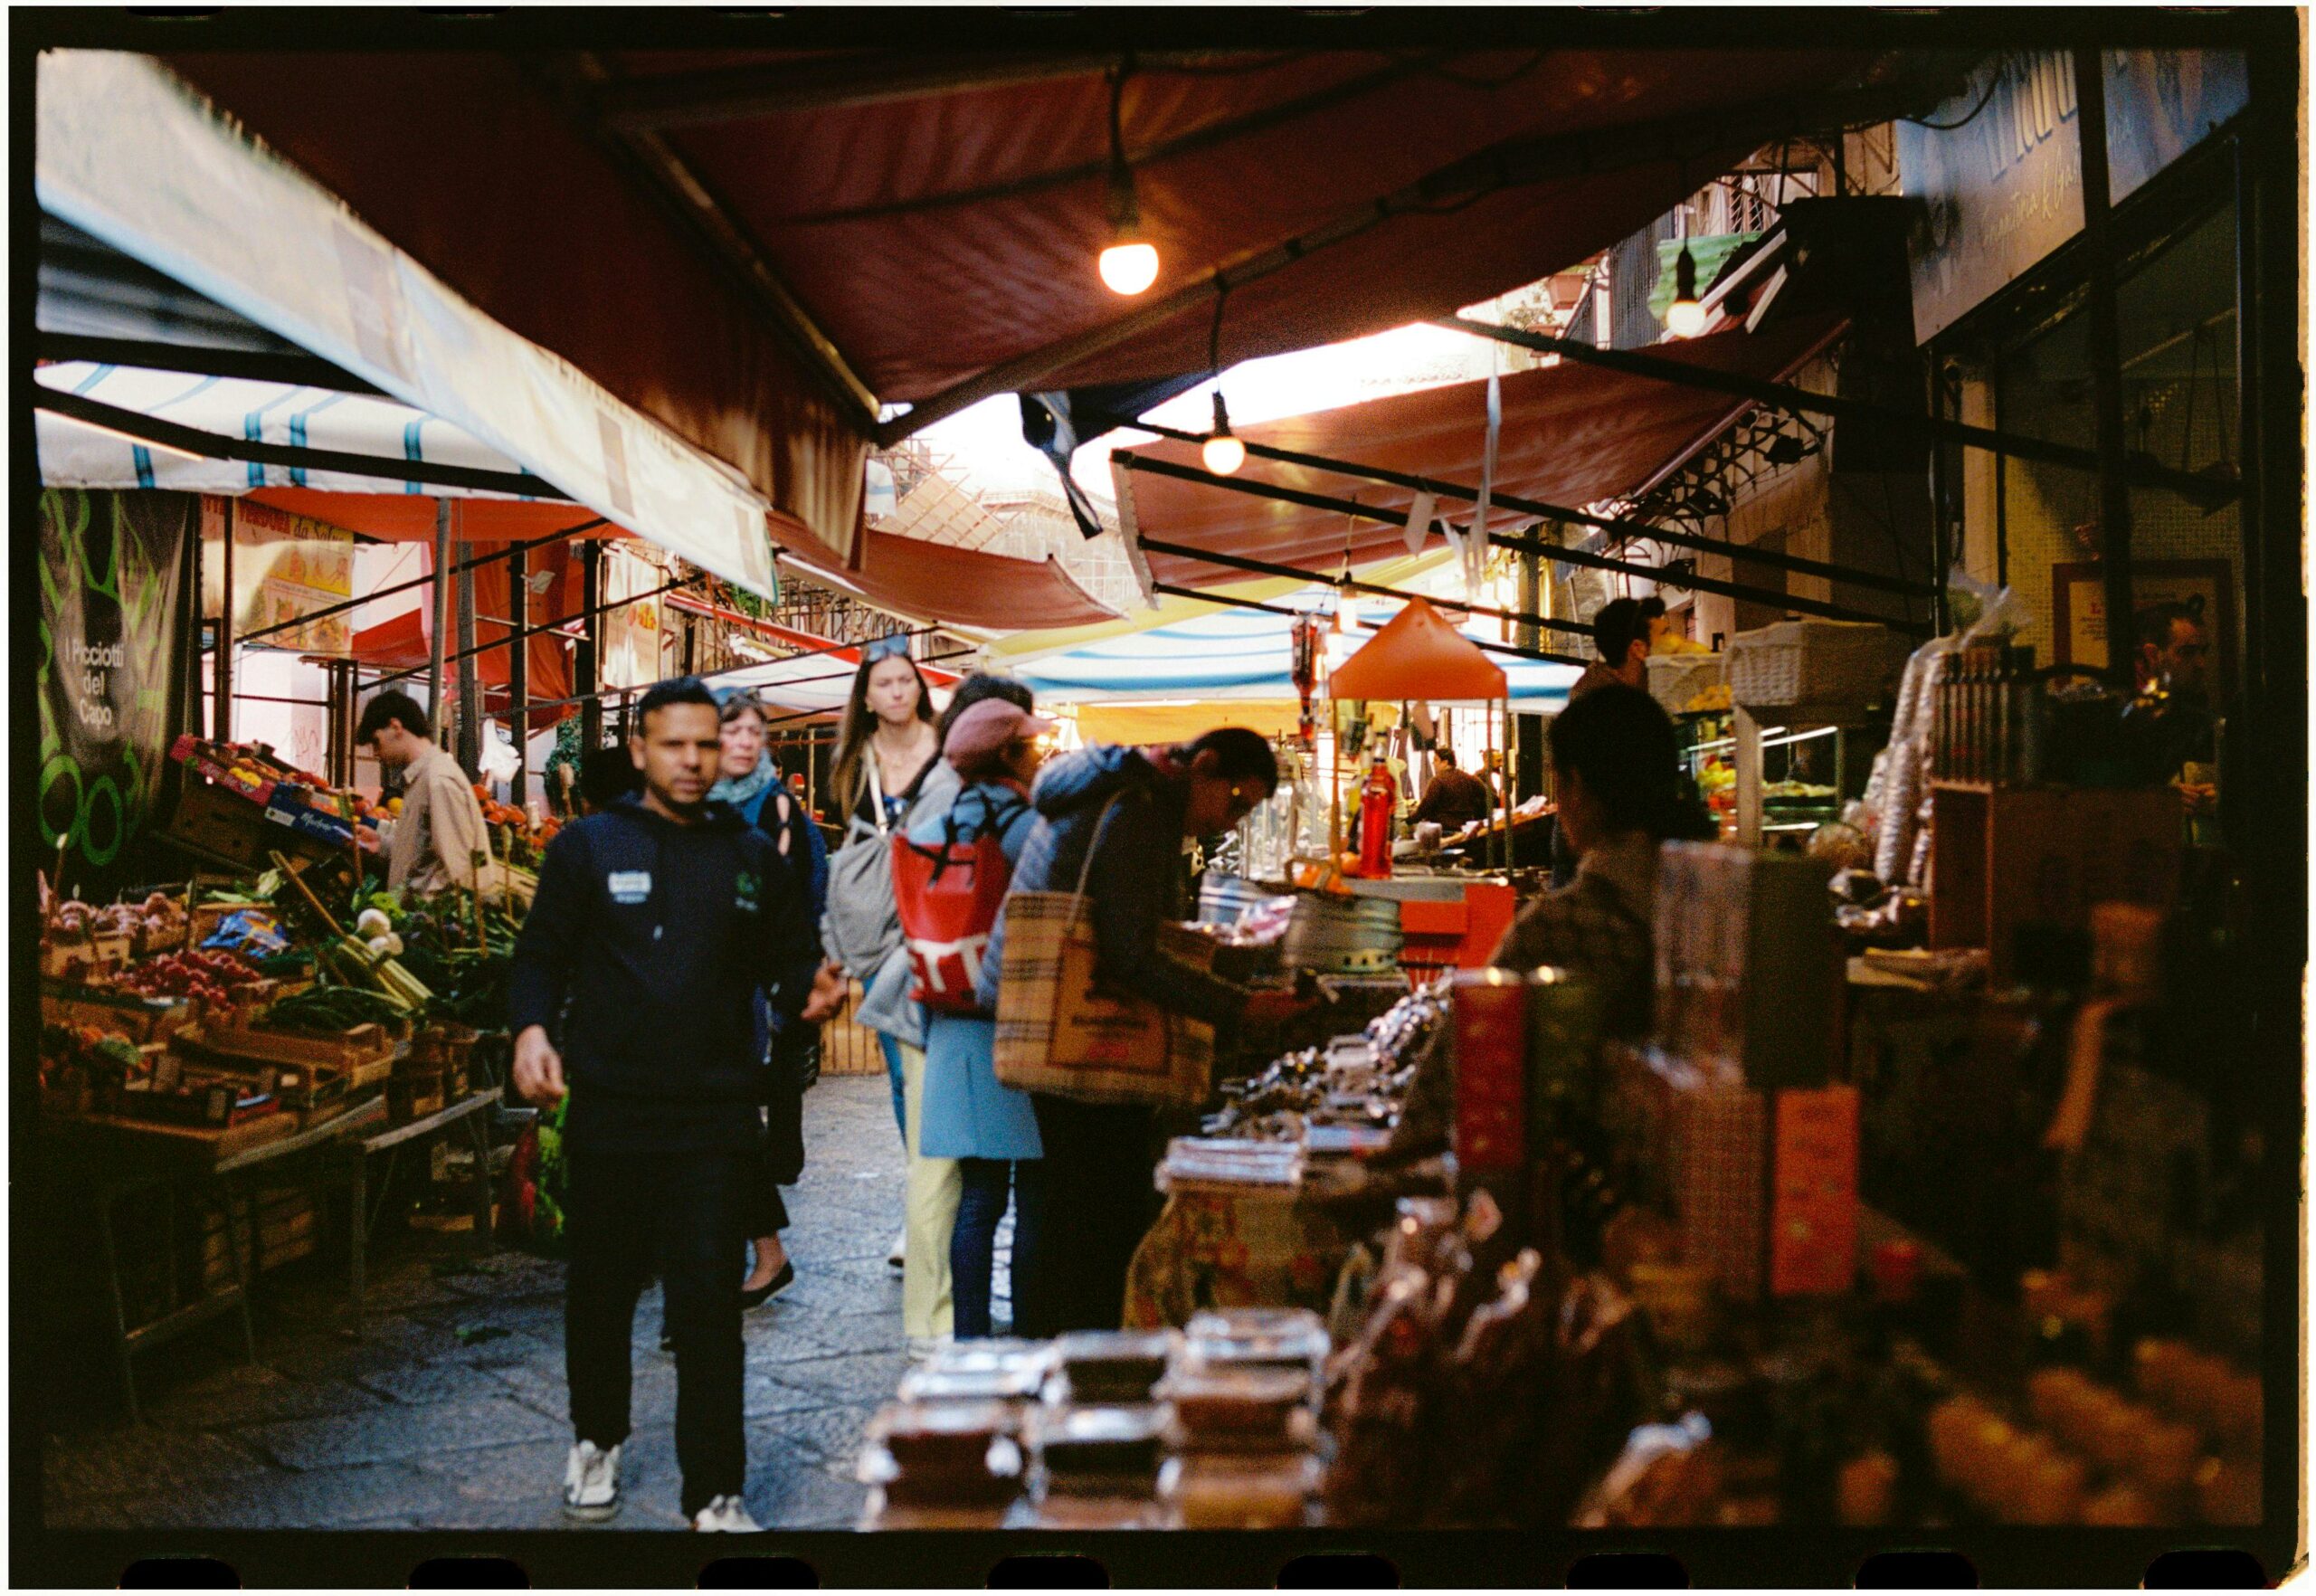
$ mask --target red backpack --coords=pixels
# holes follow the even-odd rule
[[[916,843],[897,833],[892,840],[892,877],[896,901],[914,979],[911,996],[931,1012],[957,1014],[983,1014],[974,993],[980,965],[1011,875],[1001,848],[1001,834],[1020,806],[993,807],[983,798],[986,822],[972,843],[959,842],[954,807],[944,822],[945,838],[938,847]]]

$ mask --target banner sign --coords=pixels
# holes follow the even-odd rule
[[[185,684],[173,679],[184,641],[180,584],[198,500],[187,494],[51,489],[42,495],[39,538],[40,627],[36,687],[39,717],[38,824],[45,850],[64,850],[67,879],[86,886],[82,872],[104,872],[144,828],[154,802]]]
[[[2074,60],[2067,52],[2008,52],[1982,62],[1963,91],[1924,119],[1895,123],[1897,157],[1903,192],[1924,202],[1922,218],[1910,246],[1916,341],[1925,343],[2037,263],[2082,230],[2081,148]],[[2243,108],[2248,98],[2245,62],[2239,52],[2110,51],[2102,53],[2112,202],[2119,203]]]
[[[244,498],[234,504],[233,632],[236,638],[341,604],[352,597],[356,538],[352,531]],[[343,656],[350,653],[353,612],[344,611],[325,619],[261,638],[257,646],[308,654]],[[204,615],[215,615],[222,607],[222,561],[217,557],[223,536],[225,499],[205,495],[203,499]]]

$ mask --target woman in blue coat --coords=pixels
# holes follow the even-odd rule
[[[1040,1146],[1034,1112],[1027,1095],[999,1084],[993,1066],[994,1019],[991,1016],[928,1010],[920,1146],[925,1157],[959,1159],[963,1190],[951,1242],[954,1334],[959,1338],[990,1336],[995,1234],[1011,1200],[1015,1213],[1014,1256],[1031,1251],[1041,1212]],[[1026,843],[1035,815],[1027,795],[1042,754],[1037,741],[1054,727],[1008,700],[992,698],[972,706],[951,727],[944,752],[963,784],[946,809],[913,819],[907,840],[921,846],[969,845],[985,834],[995,834],[1009,869]],[[1022,1274],[1014,1274],[1014,1325],[1037,1322],[1022,1299]]]

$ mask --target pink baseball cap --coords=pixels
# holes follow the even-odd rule
[[[952,724],[944,748],[945,758],[961,770],[990,757],[1015,741],[1030,739],[1053,732],[1056,723],[1035,716],[1007,700],[989,698],[971,706]]]

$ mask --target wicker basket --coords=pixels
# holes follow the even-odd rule
[[[1882,695],[1887,680],[1902,665],[1911,647],[1905,635],[1876,623],[1808,620],[1783,622],[1734,636],[1727,651],[1729,682],[1732,702],[1749,708],[1790,712],[1804,707],[1825,711],[1858,711]]]
[[[1649,655],[1647,660],[1647,691],[1670,716],[1685,713],[1694,698],[1726,682],[1726,655],[1706,653]]]

